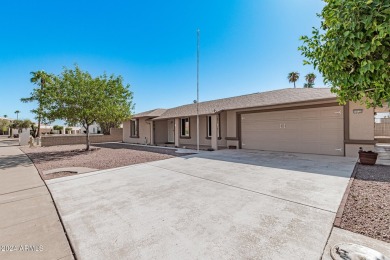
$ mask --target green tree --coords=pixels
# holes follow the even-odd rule
[[[53,130],[58,130],[59,131],[63,130],[64,127],[63,126],[55,125],[53,126]]]
[[[294,83],[294,88],[296,88],[296,82],[298,81],[299,77],[300,76],[298,72],[290,72],[287,77],[287,78],[289,81],[289,83]]]
[[[22,130],[25,129],[29,129],[34,124],[29,120],[28,119],[22,120],[17,120],[19,119],[12,121],[11,125],[10,125],[12,129],[18,129],[18,131],[20,134]]]
[[[120,121],[120,119],[117,121],[116,121],[113,119],[109,119],[109,121],[101,122],[103,121],[98,121],[98,123],[101,129],[103,134],[105,135],[109,135],[110,133],[110,129],[113,128],[118,128],[121,124],[124,121]]]
[[[7,118],[8,116],[6,114],[2,117]]]
[[[314,86],[315,81],[316,77],[317,76],[313,73],[310,73],[305,76],[306,82],[304,85],[304,88],[313,88]]]
[[[21,111],[17,110],[13,113],[15,113],[17,117],[17,121],[18,119],[18,115],[20,112]]]
[[[311,64],[320,71],[324,78],[324,82],[332,85],[331,90],[338,95],[340,103],[344,104],[348,101],[358,101],[365,102],[368,107],[382,106],[383,101],[390,101],[390,0],[325,0],[326,5],[318,16],[322,18],[321,29],[313,28],[311,37],[305,36],[300,37],[304,44],[299,49],[306,58],[303,64]]]
[[[74,69],[64,69],[61,75],[54,78],[54,83],[47,87],[50,98],[50,106],[48,106],[48,118],[65,120],[70,125],[74,125],[81,124],[86,130],[86,150],[90,150],[89,126],[96,122],[109,122],[111,117],[121,121],[130,118],[133,107],[132,100],[133,94],[129,89],[130,85],[124,85],[122,77],[112,75],[110,76],[104,75],[97,77],[93,77],[87,72],[82,70],[76,65]]]
[[[61,133],[63,131],[64,127],[63,126],[55,125],[53,126],[53,130],[61,131],[59,132]]]
[[[28,98],[22,98],[21,101],[25,103],[32,102],[36,101],[38,103],[38,107],[30,111],[36,114],[36,118],[38,121],[37,133],[37,137],[41,136],[40,135],[40,126],[42,121],[46,121],[46,115],[45,117],[46,108],[50,102],[48,91],[46,90],[46,86],[53,84],[53,75],[47,73],[43,71],[38,71],[34,72],[30,72],[31,76],[30,82],[37,85],[38,87],[33,89],[33,91]]]
[[[3,132],[8,132],[8,130],[10,125],[10,121],[5,119],[0,119],[0,129],[2,132],[3,135],[5,133]]]

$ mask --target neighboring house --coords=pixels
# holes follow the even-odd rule
[[[92,134],[101,134],[101,129],[99,125],[100,124],[94,123],[93,124],[89,126],[89,133]],[[82,126],[81,129],[81,133],[85,133],[86,129],[86,128]]]
[[[43,134],[48,134],[52,132],[53,130],[53,126],[42,124],[40,126],[40,132],[41,136]],[[37,123],[36,124],[37,126]]]
[[[73,126],[69,127],[71,126],[65,126],[65,128],[71,128],[70,133],[71,134],[81,134],[81,127]]]
[[[331,93],[329,88],[290,88],[221,99],[199,103],[199,125],[200,146],[209,147],[215,150],[219,148],[264,150],[347,156],[356,156],[359,146],[366,150],[374,150],[374,110],[356,103],[349,103],[344,106],[340,106],[335,95]],[[123,123],[123,141],[129,143],[160,145],[170,145],[180,147],[196,147],[197,133],[197,103],[166,109],[157,109],[134,115],[132,119]]]
[[[379,107],[375,109],[375,138],[381,142],[385,142],[389,143],[390,141],[390,112],[389,104],[384,104],[383,107],[379,108]]]

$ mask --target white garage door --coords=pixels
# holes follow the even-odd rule
[[[343,134],[343,108],[338,106],[327,107],[293,110],[247,114],[241,114],[241,125],[242,149],[250,149],[291,152],[308,153],[334,155],[344,155]]]

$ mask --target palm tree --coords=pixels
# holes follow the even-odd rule
[[[307,83],[304,84],[304,88],[312,88],[314,87],[314,83],[316,78],[316,75],[314,73],[310,73],[306,75],[305,78],[307,82]]]
[[[46,83],[50,83],[52,78],[51,77],[51,76],[42,70],[42,71],[31,72],[32,78],[31,76],[30,82],[36,84],[40,86],[40,90],[42,90],[45,86]],[[42,117],[42,109],[41,98],[39,95],[37,99],[38,103],[38,110],[37,108],[38,120],[37,133],[36,137],[39,137],[40,135],[40,128]]]
[[[294,88],[296,88],[296,82],[298,81],[299,77],[299,73],[297,72],[291,72],[287,75],[289,76],[287,77],[289,81],[289,83],[294,83]]]
[[[5,115],[2,116],[5,118],[9,117],[5,114]]]
[[[17,110],[14,112],[17,116],[17,121],[18,119],[18,115],[20,112],[21,111]]]

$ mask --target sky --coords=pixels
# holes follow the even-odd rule
[[[200,101],[210,100],[271,90],[293,87],[287,80],[287,74],[292,71],[297,71],[302,75],[296,87],[303,87],[305,75],[313,71],[317,76],[316,87],[323,87],[322,77],[311,66],[303,65],[303,58],[298,50],[300,36],[310,34],[313,26],[317,27],[321,24],[316,14],[322,10],[324,2],[317,0],[247,0],[181,1],[177,0],[155,1],[150,0],[140,1],[127,0],[95,1],[76,0],[60,1],[24,0],[14,1],[9,0],[0,2],[0,116],[6,115],[11,118],[16,118],[15,111],[20,110],[19,119],[35,119],[30,110],[36,107],[35,103],[21,103],[19,98],[28,97],[34,86],[30,81],[30,72],[39,70],[59,74],[64,67],[72,68],[76,64],[96,77],[102,73],[121,75],[134,93],[135,113],[158,108],[168,108],[190,103],[196,99],[196,69],[197,45],[196,30],[200,28]]]

